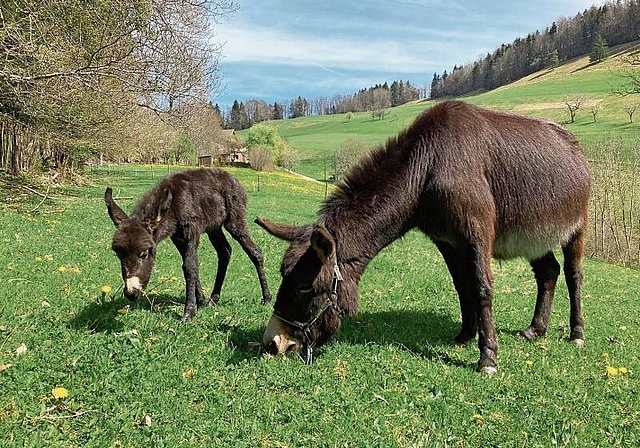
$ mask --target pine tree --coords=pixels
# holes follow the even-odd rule
[[[592,47],[590,54],[590,63],[598,63],[604,60],[608,55],[608,44],[606,40],[601,34],[597,34]]]

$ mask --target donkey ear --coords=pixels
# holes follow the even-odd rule
[[[156,228],[166,214],[170,207],[172,202],[173,197],[171,192],[167,187],[158,198],[158,204],[154,221],[149,225],[152,230]]]
[[[127,214],[117,205],[113,199],[112,195],[112,191],[111,187],[107,187],[104,198],[108,213],[115,226],[118,227],[122,221],[128,219]]]
[[[335,251],[335,242],[332,236],[324,226],[320,225],[315,227],[311,236],[311,245],[323,264],[327,259],[332,256]]]
[[[294,225],[275,223],[270,221],[263,217],[259,216],[253,221],[272,235],[281,239],[288,241],[293,241],[300,232],[303,227]]]

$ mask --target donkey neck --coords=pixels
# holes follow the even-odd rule
[[[359,278],[370,261],[383,249],[415,226],[414,213],[423,186],[426,173],[410,169],[411,163],[397,163],[396,159],[387,160],[374,167],[364,167],[365,172],[354,172],[339,186],[337,190],[325,203],[319,215],[320,220],[334,237],[336,244],[337,263],[351,266],[355,275]],[[412,158],[417,157],[416,153],[408,155]]]

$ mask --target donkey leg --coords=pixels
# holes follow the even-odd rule
[[[218,257],[218,264],[214,287],[210,298],[209,305],[217,304],[220,298],[221,290],[226,274],[232,251],[232,249],[227,240],[221,228],[207,233],[208,237],[216,252]]]
[[[172,241],[182,256],[183,262],[182,267],[186,285],[186,295],[185,308],[183,318],[185,322],[191,320],[195,314],[197,307],[197,303],[204,303],[204,296],[202,292],[199,280],[199,274],[198,257],[197,253],[199,240],[198,238],[188,240],[172,237]]]
[[[476,336],[477,330],[477,319],[476,310],[467,278],[467,272],[464,259],[457,250],[449,244],[444,242],[435,242],[436,245],[440,251],[444,259],[449,271],[459,298],[462,323],[460,333],[453,339],[456,345],[466,346]]]
[[[570,298],[570,325],[571,329],[570,338],[575,345],[580,346],[584,346],[584,324],[582,312],[581,293],[583,278],[582,260],[584,255],[585,237],[582,229],[563,247],[564,259],[564,272]]]
[[[480,243],[470,244],[467,254],[468,271],[470,275],[471,285],[476,309],[478,325],[478,345],[480,352],[480,358],[476,369],[491,376],[497,372],[497,339],[492,314],[493,284],[491,266],[491,251],[487,248],[490,246]]]
[[[552,251],[540,258],[532,261],[530,263],[534,273],[537,285],[537,296],[534,314],[530,326],[519,333],[528,340],[533,340],[543,336],[547,331],[553,298],[557,281],[560,271],[560,266],[555,257]]]
[[[249,233],[244,214],[237,216],[225,223],[225,227],[234,239],[239,243],[254,265],[258,275],[263,297],[262,304],[268,304],[271,300],[271,295],[269,290],[263,265],[263,255],[261,250],[252,240]]]

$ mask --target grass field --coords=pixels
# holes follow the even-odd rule
[[[535,283],[526,262],[516,261],[495,264],[495,316],[499,345],[499,372],[493,379],[476,373],[477,347],[458,349],[449,343],[460,327],[457,299],[442,259],[424,236],[413,232],[384,250],[369,266],[362,280],[360,314],[346,319],[337,338],[320,350],[314,364],[306,367],[299,359],[267,357],[248,344],[259,340],[272,308],[260,305],[260,290],[253,266],[236,243],[220,305],[199,311],[191,323],[181,323],[184,288],[178,253],[168,241],[160,244],[156,270],[149,286],[149,301],[129,305],[121,294],[118,262],[109,249],[113,228],[101,199],[106,185],[112,185],[115,196],[137,197],[167,170],[138,167],[93,171],[85,185],[53,189],[54,201],[45,201],[25,190],[0,191],[0,386],[0,431],[3,446],[46,447],[337,447],[490,446],[513,447],[628,447],[640,445],[640,401],[637,375],[640,371],[640,316],[638,312],[639,272],[586,259],[584,301],[587,345],[580,350],[568,342],[568,303],[564,280],[559,283],[548,336],[532,344],[515,334],[529,323],[533,311]],[[324,185],[280,173],[260,174],[244,169],[233,169],[249,193],[249,217],[259,215],[296,224],[311,221],[324,195]],[[286,246],[251,223],[250,233],[265,252],[265,265],[272,293],[279,287],[279,262]],[[212,288],[216,259],[205,238],[200,250],[201,278],[206,291]],[[54,398],[54,387],[68,390],[67,398]],[[124,210],[130,210],[134,200],[121,200]]]
[[[640,51],[640,44],[636,43],[612,48],[610,57],[601,63],[594,65],[589,64],[588,56],[575,59],[552,70],[541,71],[493,91],[467,97],[462,100],[492,108],[552,119],[564,125],[579,138],[588,152],[593,145],[613,137],[621,139],[626,142],[640,140],[640,110],[634,117],[634,123],[630,123],[624,105],[640,103],[638,96],[621,97],[612,93],[626,81],[621,75],[624,65],[621,58],[630,53]],[[435,104],[431,101],[421,101],[389,109],[386,119],[373,121],[369,112],[356,113],[350,121],[345,115],[316,116],[268,122],[277,128],[281,136],[298,151],[301,161],[294,169],[317,179],[324,179],[324,162],[331,163],[331,157],[342,142],[350,138],[357,138],[373,145],[383,144],[389,136],[393,135],[411,123],[418,113]],[[572,97],[582,97],[585,102],[578,112],[575,123],[569,123],[569,114],[564,100]],[[596,103],[600,109],[594,122],[590,109]],[[237,134],[243,136],[245,131]]]

